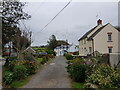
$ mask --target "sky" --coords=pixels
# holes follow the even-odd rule
[[[78,45],[78,39],[84,35],[87,31],[91,29],[97,25],[97,20],[100,19],[102,20],[104,26],[107,23],[109,23],[113,25],[113,26],[117,26],[118,24],[118,2],[87,2],[89,1],[83,2],[78,2],[73,0],[55,19],[45,28],[43,30],[43,28],[60,10],[71,0],[66,0],[66,2],[61,1],[59,0],[59,2],[53,2],[42,0],[39,2],[27,2],[27,4],[24,8],[24,11],[31,15],[31,19],[29,20],[24,21],[25,27],[21,22],[21,28],[24,29],[26,28],[31,30],[32,32],[32,39],[33,41],[32,46],[38,46],[47,44],[47,42],[52,34],[54,34],[58,40],[68,40],[69,43],[72,44]]]

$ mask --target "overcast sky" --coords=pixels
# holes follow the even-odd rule
[[[69,2],[44,2],[44,0],[40,2],[28,2],[25,8],[25,12],[26,12],[31,15],[31,19],[24,22],[27,28],[31,30],[33,33],[32,37],[33,39],[33,43],[31,44],[37,46],[47,44],[47,42],[50,36],[53,34],[55,35],[57,39],[62,40],[66,40],[66,39],[70,42],[68,43],[78,44],[78,39],[85,33],[92,28],[97,25],[97,21],[98,19],[102,19],[103,23],[103,25],[107,23],[111,23],[113,26],[117,26],[118,22],[118,3],[116,2],[72,2],[55,18],[42,32],[41,30],[65,5]],[[22,24],[22,29],[26,28],[23,25]],[[96,17],[97,16],[99,17]]]

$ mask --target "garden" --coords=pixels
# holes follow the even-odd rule
[[[55,52],[44,55],[37,55],[35,56],[31,54],[27,53],[25,55],[25,53],[22,55],[24,56],[18,59],[16,55],[16,57],[7,57],[7,59],[5,65],[3,67],[3,87],[8,88],[18,88],[24,85],[29,82],[29,81],[32,76],[33,75],[47,63],[53,58],[54,58],[54,54],[53,53]],[[50,51],[49,51],[47,52],[52,52]]]
[[[91,56],[87,57],[72,57],[71,55],[67,54],[65,55],[63,56],[65,56],[67,60],[68,66],[66,67],[68,72],[69,72],[70,76],[72,79],[72,87],[75,88],[120,88],[120,75],[119,68],[117,67],[112,67],[103,60],[102,56],[98,56],[94,57]]]

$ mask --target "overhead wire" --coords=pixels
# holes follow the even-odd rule
[[[68,6],[72,1],[73,0],[70,0],[58,13],[45,25],[39,32],[43,31],[55,18]]]

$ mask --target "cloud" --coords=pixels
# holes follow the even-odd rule
[[[78,44],[78,40],[82,35],[93,27],[97,25],[97,19],[99,19],[99,18],[103,20],[103,24],[110,23],[114,26],[117,26],[118,13],[118,3],[114,2],[100,2],[102,3],[94,2],[73,2],[66,8],[55,18],[53,22],[52,22],[41,32],[40,32],[43,27],[62,9],[67,3],[68,2],[46,2],[42,1],[42,2],[35,3],[37,2],[31,2],[25,7],[25,11],[32,15],[32,16],[31,20],[25,22],[26,26],[30,27],[33,33],[33,44],[31,45],[37,45],[46,44],[48,39],[50,35],[55,34],[58,39],[62,39],[64,40],[68,39],[69,42],[72,43]],[[98,15],[98,18],[95,16]],[[23,27],[25,26],[20,26]]]

